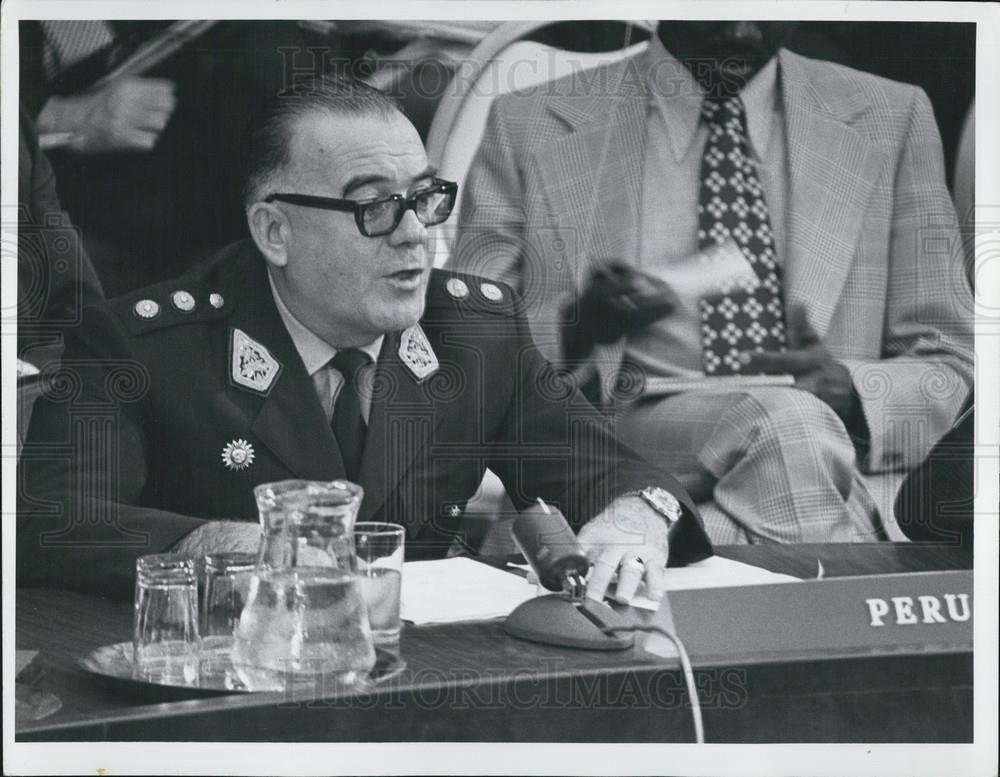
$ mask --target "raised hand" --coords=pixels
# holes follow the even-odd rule
[[[45,133],[69,133],[67,147],[80,152],[91,153],[129,150],[136,151],[147,151],[153,148],[169,120],[176,105],[173,82],[167,79],[125,77],[114,80],[95,90],[66,97],[53,97],[46,104],[38,118],[39,130]]]
[[[676,301],[672,292],[663,282],[636,269],[619,263],[612,263],[593,271],[582,292],[575,301],[564,308],[562,330],[563,352],[568,360],[585,358],[596,345],[606,345],[667,315],[673,310]]]

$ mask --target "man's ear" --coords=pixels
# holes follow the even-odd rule
[[[290,225],[284,213],[276,206],[270,203],[256,202],[247,209],[247,220],[251,236],[260,251],[269,263],[276,267],[285,267],[288,260],[288,243],[291,236]]]

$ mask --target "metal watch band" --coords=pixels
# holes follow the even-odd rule
[[[621,497],[638,496],[667,521],[668,529],[673,527],[680,519],[682,511],[679,501],[668,491],[660,487],[653,486],[641,489],[628,491],[620,495]]]

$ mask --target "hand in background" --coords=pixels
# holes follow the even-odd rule
[[[200,560],[207,554],[231,552],[257,553],[262,535],[259,523],[255,522],[221,520],[207,522],[179,540],[168,551]],[[304,537],[300,539],[291,562],[297,566],[322,567],[338,567],[336,557],[323,548],[308,545]]]
[[[225,521],[220,520],[206,522],[182,538],[167,551],[199,559],[207,554],[225,552],[242,552],[257,553],[262,530],[257,522]]]
[[[79,152],[92,153],[128,150],[145,151],[152,149],[169,120],[176,105],[174,85],[169,79],[122,77],[111,81],[102,87],[89,92],[63,97],[54,95],[44,106],[38,118],[39,133],[70,133],[65,146]]]
[[[662,281],[623,264],[614,263],[594,270],[575,304],[570,303],[562,311],[562,339],[564,356],[568,360],[584,359],[596,345],[607,345],[669,314],[674,308],[675,300],[672,292]]]
[[[796,387],[814,394],[831,407],[850,429],[855,422],[860,409],[848,368],[832,357],[806,319],[804,308],[795,308],[789,311],[787,326],[789,347],[786,352],[748,352],[743,355],[743,362],[746,366],[746,373],[789,374],[794,375]]]

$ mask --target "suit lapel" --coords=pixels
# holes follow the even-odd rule
[[[646,101],[642,94],[636,92],[618,99],[612,109],[593,115],[565,98],[555,100],[550,108],[572,127],[572,131],[547,146],[537,158],[551,212],[566,215],[567,223],[559,222],[556,227],[572,229],[579,237],[576,249],[580,264],[576,279],[578,284],[591,264],[612,259],[632,264],[637,258],[636,224],[641,195]]]
[[[426,391],[427,381],[434,380],[433,375],[420,382],[398,356],[400,337],[399,333],[391,333],[385,338],[376,369],[368,428],[359,477],[365,493],[358,520],[371,520],[384,505],[389,495],[395,491],[405,473],[409,470],[418,454],[428,455],[434,438],[435,429],[442,417],[436,413],[434,403]],[[420,499],[404,499],[407,503],[420,504]]]
[[[546,147],[536,160],[545,184],[544,189],[551,213],[566,214],[567,222],[554,225],[580,237],[570,253],[578,260],[573,279],[580,288],[592,267],[613,260],[633,265],[638,261],[639,218],[644,166],[646,116],[648,97],[641,83],[624,77],[630,72],[625,61],[618,73],[622,88],[601,91],[588,101],[575,97],[556,97],[548,107],[569,126],[571,131]],[[602,350],[601,356],[596,360],[604,398],[620,368],[624,347],[619,343]],[[615,104],[608,106],[608,92],[616,96]]]
[[[316,480],[329,480],[345,477],[344,465],[339,451],[310,379],[300,361],[294,365],[288,365],[269,396],[264,402],[251,427],[253,432],[297,478]]]
[[[863,134],[851,126],[850,122],[869,107],[857,91],[837,82],[839,75],[831,72],[828,82],[811,78],[802,59],[782,49],[780,56],[783,103],[788,151],[789,202],[784,284],[786,307],[803,307],[810,311],[810,323],[820,336],[826,333],[856,252],[867,203],[885,161],[884,157]]]
[[[254,255],[237,263],[240,268],[232,295],[237,307],[230,319],[228,337],[232,340],[234,329],[238,329],[266,348],[281,365],[281,372],[266,392],[256,392],[234,384],[230,376],[230,390],[248,392],[260,397],[260,405],[251,425],[251,431],[297,478],[327,480],[344,477],[343,462],[311,380],[273,302],[264,259],[253,249]],[[231,364],[226,364],[227,371],[232,369]]]

